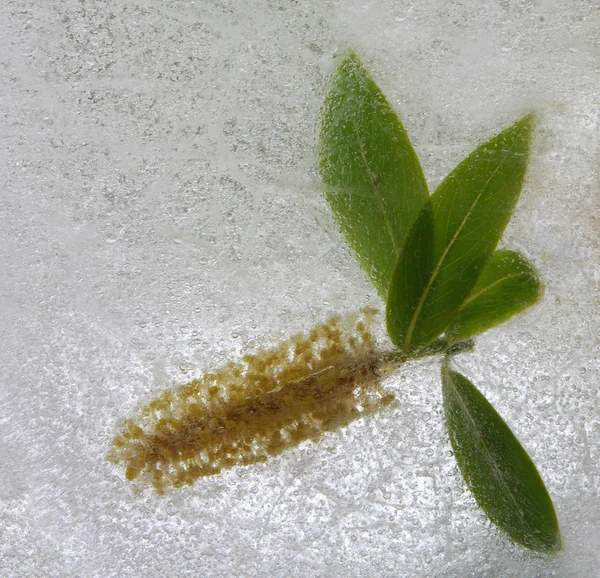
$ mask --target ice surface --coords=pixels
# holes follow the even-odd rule
[[[600,149],[600,11],[595,0],[375,1],[212,0],[56,1],[16,0],[0,4],[1,177],[0,278],[0,576],[248,576],[462,576],[596,576],[600,557],[600,417],[599,375]],[[477,384],[513,428],[539,468],[557,505],[566,551],[555,557],[540,557],[512,545],[487,523],[459,478],[442,423],[438,366],[433,360],[410,364],[388,381],[400,405],[259,466],[234,469],[164,497],[133,493],[121,470],[104,460],[119,422],[158,393],[239,356],[248,346],[269,344],[337,313],[356,312],[365,305],[382,306],[335,229],[314,175],[314,149],[319,111],[336,49],[355,48],[405,122],[432,187],[473,147],[533,108],[538,114],[535,148],[525,191],[503,243],[524,253],[541,269],[547,289],[543,301],[529,312],[479,338],[475,354],[460,356],[459,367]]]

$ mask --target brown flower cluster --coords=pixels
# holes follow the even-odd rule
[[[272,348],[245,355],[240,363],[231,363],[188,384],[170,389],[141,409],[135,418],[126,420],[115,439],[108,459],[125,465],[127,479],[149,481],[160,494],[168,487],[194,483],[197,478],[216,474],[225,468],[262,462],[306,440],[316,441],[324,432],[334,430],[393,401],[394,397],[381,388],[385,370],[385,357],[377,353],[370,327],[376,310],[366,309],[357,317],[336,317],[316,326],[309,335],[298,334]]]

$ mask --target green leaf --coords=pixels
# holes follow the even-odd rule
[[[499,250],[494,253],[486,264],[481,275],[469,296],[463,303],[457,315],[447,328],[445,332],[448,342],[453,343],[469,338],[502,323],[536,303],[541,297],[543,290],[536,268],[520,254],[509,250]]]
[[[516,542],[535,551],[549,552],[561,549],[561,540],[557,517],[549,494],[534,464],[513,433],[491,405],[472,383],[462,375],[450,370],[446,360],[442,367],[443,398],[446,424],[456,459],[467,485],[478,503],[492,522],[505,532]]]
[[[530,114],[479,147],[464,160],[444,179],[431,199],[433,214],[433,258],[428,270],[428,279],[417,302],[411,302],[413,308],[408,323],[396,325],[394,320],[403,317],[392,310],[404,301],[403,284],[395,279],[417,275],[420,279],[424,272],[415,270],[413,260],[400,257],[394,272],[388,299],[388,330],[394,343],[406,352],[417,350],[425,346],[442,334],[474,287],[510,219],[520,193],[526,172],[533,120]]]
[[[399,258],[391,283],[387,301],[386,321],[389,337],[397,348],[404,349],[404,340],[415,312],[430,279],[434,268],[434,245],[433,241],[434,229],[433,213],[430,200],[424,206],[411,229]]]
[[[359,262],[382,298],[386,299],[393,270],[410,227],[415,220],[428,196],[427,185],[418,159],[403,126],[381,91],[366,71],[357,55],[350,52],[341,62],[333,78],[331,89],[326,98],[323,111],[319,147],[320,161],[319,168],[327,198],[346,241],[356,253]]]

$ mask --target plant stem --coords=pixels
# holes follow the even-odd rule
[[[433,356],[442,355],[445,357],[451,357],[458,354],[473,351],[475,344],[472,339],[450,344],[444,338],[439,338],[427,346],[411,354],[407,354],[399,350],[388,352],[381,354],[381,361],[384,363],[390,363],[396,366],[399,366],[408,361]]]

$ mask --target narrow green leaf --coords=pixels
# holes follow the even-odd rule
[[[394,345],[400,349],[405,349],[405,340],[412,318],[432,274],[434,265],[434,245],[433,241],[434,229],[433,214],[431,202],[427,201],[411,229],[402,250],[392,278],[386,306],[386,322],[388,334]]]
[[[533,118],[530,114],[479,147],[464,160],[444,179],[431,199],[433,211],[433,260],[428,280],[406,326],[394,327],[395,333],[394,342],[406,352],[413,351],[426,345],[443,333],[475,285],[511,217],[522,187],[527,165]],[[417,273],[413,270],[403,270],[412,261],[400,258],[393,276],[407,277]],[[391,291],[389,298],[397,305],[404,299],[402,294],[392,296]],[[401,291],[402,284],[391,283],[391,287]],[[388,308],[388,313],[394,318],[394,312]]]
[[[549,552],[561,549],[561,540],[557,517],[549,494],[534,464],[513,433],[491,405],[470,381],[462,375],[449,369],[447,360],[442,367],[443,398],[446,424],[456,459],[467,485],[478,503],[492,522],[518,543],[535,551]]]
[[[366,71],[357,55],[350,52],[341,62],[333,78],[331,89],[326,98],[323,111],[319,146],[320,160],[319,169],[329,203],[346,241],[356,253],[359,262],[382,298],[386,299],[393,270],[411,225],[415,220],[428,196],[427,185],[418,159],[402,124],[379,88]]]
[[[463,303],[458,313],[447,328],[445,332],[447,340],[452,343],[464,340],[502,323],[536,303],[542,295],[542,287],[536,268],[520,254],[509,250],[499,250],[492,254],[476,284],[468,297]]]

